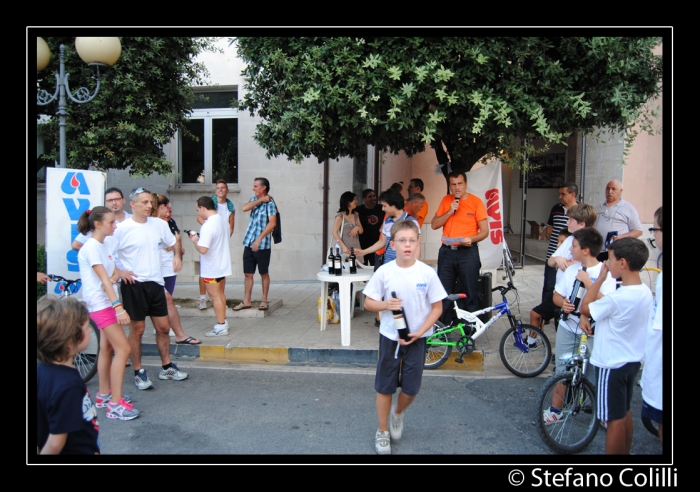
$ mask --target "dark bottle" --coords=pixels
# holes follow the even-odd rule
[[[398,310],[392,310],[393,315],[394,319],[394,324],[398,331],[399,337],[405,341],[410,341],[409,332],[410,332],[403,307]],[[392,297],[397,298],[396,292],[392,290]]]
[[[341,276],[342,274],[342,258],[340,254],[340,248],[336,247],[336,254],[334,259],[334,263],[335,275],[337,276]]]
[[[190,236],[193,234],[196,234],[199,238],[200,234],[199,233],[191,230],[187,230],[183,229],[183,232]]]
[[[335,274],[335,270],[334,265],[335,258],[333,254],[333,247],[329,248],[329,252],[327,260],[328,272],[329,274],[333,275]]]
[[[349,258],[349,268],[350,274],[355,274],[357,273],[356,262],[356,257],[354,253],[354,248],[351,248],[351,252]]]
[[[576,279],[574,283],[569,301],[571,303],[574,305],[574,309],[573,314],[578,315],[579,313],[579,308],[585,289],[582,282],[580,280]],[[562,313],[562,320],[567,320],[570,313]],[[584,265],[581,269],[582,271],[586,271],[586,267]]]

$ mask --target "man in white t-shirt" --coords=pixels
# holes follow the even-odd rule
[[[226,302],[223,284],[225,277],[232,275],[229,244],[229,225],[217,212],[217,208],[210,196],[201,196],[196,203],[198,218],[203,219],[199,235],[190,233],[190,238],[193,242],[195,247],[200,254],[200,278],[204,281],[209,297],[211,298],[217,322],[212,331],[205,334],[207,337],[228,335],[228,324],[226,318]]]
[[[122,191],[118,188],[112,187],[105,192],[105,206],[113,211],[117,224],[132,217],[132,215],[128,213],[123,209],[125,201]],[[77,235],[72,244],[72,249],[78,251],[93,234],[89,231],[87,235],[80,233]],[[114,258],[117,260],[117,267],[121,269],[121,266],[118,258]]]
[[[152,206],[152,194],[144,188],[137,188],[130,193],[130,205],[134,215],[119,225],[114,234],[117,244],[117,252],[123,266],[122,273],[122,302],[131,319],[129,338],[131,349],[131,357],[135,373],[135,384],[138,389],[145,390],[154,387],[141,363],[141,348],[146,316],[150,316],[156,331],[156,343],[162,362],[162,369],[159,374],[159,380],[182,380],[187,378],[188,374],[180,371],[176,364],[170,360],[170,350],[168,312],[161,266],[161,249],[171,250],[175,245],[176,240],[166,222],[156,217],[150,217]]]

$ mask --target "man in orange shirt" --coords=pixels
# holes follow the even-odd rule
[[[415,218],[418,222],[419,228],[422,228],[423,223],[425,219],[425,215],[427,212],[427,203],[424,196],[420,193],[412,193],[409,197],[405,204],[404,209],[409,215]]]
[[[407,189],[409,196],[409,201],[411,195],[416,194],[422,194],[424,188],[424,184],[422,180],[418,178],[412,178],[409,183]],[[423,202],[421,206],[419,211],[411,215],[417,218],[422,228],[423,222],[427,216],[428,208],[428,203],[423,196]]]
[[[467,181],[465,173],[454,171],[448,175],[450,193],[443,198],[431,223],[433,231],[443,227],[442,242],[438,257],[438,275],[447,293],[454,293],[454,287],[457,277],[461,281],[462,288],[466,290],[466,310],[471,311],[479,310],[478,293],[478,281],[481,265],[477,243],[486,238],[489,233],[486,208],[482,200],[472,194],[466,193]],[[452,313],[448,301],[443,301],[443,313],[447,313],[445,319],[451,319]]]

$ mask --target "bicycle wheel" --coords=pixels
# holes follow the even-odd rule
[[[598,430],[598,425],[596,415],[596,403],[595,390],[589,380],[584,375],[578,385],[572,386],[573,372],[567,372],[554,375],[546,381],[539,395],[535,418],[539,435],[549,448],[559,453],[570,454],[582,451],[594,438]],[[559,398],[563,398],[564,403],[562,407],[560,420],[550,424],[546,423],[544,419],[544,412],[549,410],[556,390]]]
[[[428,340],[426,343],[426,356],[424,366],[424,368],[429,370],[436,369],[444,364],[450,356],[452,350],[452,346],[442,345],[432,345]],[[429,337],[433,340],[445,343],[449,342],[448,334],[444,333],[436,332],[435,336]]]
[[[501,359],[508,370],[512,373],[522,378],[534,377],[540,374],[548,367],[551,357],[551,346],[549,340],[542,330],[531,325],[525,324],[519,324],[515,327],[512,327],[505,332],[500,342],[499,351]],[[537,339],[535,348],[527,347],[527,339],[529,331],[536,333]]]
[[[96,324],[90,318],[90,325],[93,331],[89,345],[85,350],[75,355],[73,359],[73,363],[80,373],[84,381],[87,382],[93,378],[97,371],[97,361],[99,353],[100,341],[100,334]]]
[[[658,428],[656,423],[651,420],[647,418],[642,416],[641,419],[643,425],[653,436],[658,437]]]

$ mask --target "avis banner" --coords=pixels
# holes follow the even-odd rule
[[[77,226],[79,217],[87,210],[103,204],[106,179],[106,173],[98,171],[90,171],[61,168],[47,168],[46,183],[46,235],[47,273],[58,275],[71,280],[80,278],[77,254],[71,247],[73,241],[78,234]],[[51,282],[47,286],[47,292],[61,293],[64,284]],[[78,285],[78,295],[80,290]]]
[[[479,197],[485,204],[488,216],[489,236],[479,243],[479,253],[482,266],[482,270],[494,269],[500,266],[502,262],[503,225],[502,218],[503,213],[501,165],[501,160],[495,160],[485,166],[467,173],[467,192]]]

